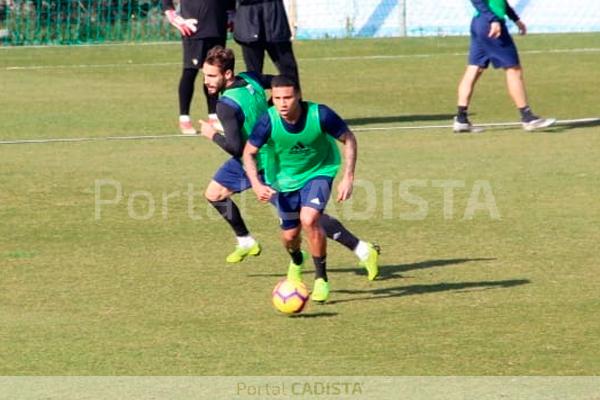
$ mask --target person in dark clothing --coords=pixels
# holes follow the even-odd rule
[[[193,96],[196,77],[203,64],[209,50],[217,45],[225,46],[228,23],[228,17],[235,9],[235,0],[180,0],[180,12],[176,11],[172,0],[162,0],[163,8],[170,23],[179,30],[182,36],[183,54],[183,69],[178,88],[179,104],[179,127],[182,134],[197,134],[190,117],[190,109]],[[209,94],[203,85],[210,122],[217,124],[216,107],[218,96]]]
[[[262,73],[266,51],[281,75],[287,76],[299,84],[299,76],[297,63],[293,52],[291,40],[291,32],[283,0],[240,0],[236,11],[234,29],[234,39],[242,48],[243,56],[247,71]]]

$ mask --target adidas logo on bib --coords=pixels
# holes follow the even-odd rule
[[[292,147],[289,152],[291,154],[303,154],[309,151],[309,150],[303,143],[299,142],[297,142],[297,144]]]

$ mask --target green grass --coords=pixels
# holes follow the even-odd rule
[[[278,240],[278,225],[269,207],[258,204],[249,192],[242,197],[248,224],[265,249],[262,255],[233,267],[223,262],[234,243],[231,232],[204,203],[201,192],[226,155],[203,138],[171,138],[162,140],[8,145],[0,145],[0,375],[594,375],[600,368],[599,288],[597,246],[600,239],[600,126],[558,127],[544,133],[527,134],[518,129],[494,129],[482,135],[454,136],[448,129],[363,131],[359,128],[447,124],[455,106],[455,91],[465,63],[466,38],[409,39],[296,42],[305,98],[329,104],[357,128],[359,144],[358,186],[351,211],[333,203],[330,207],[358,236],[381,243],[382,280],[368,282],[350,252],[330,242],[331,303],[321,306],[310,304],[306,312],[293,319],[277,315],[268,302],[271,289],[289,262]],[[176,86],[179,74],[180,45],[0,49],[0,140],[174,134],[177,111]],[[598,117],[599,34],[529,36],[518,40],[533,108],[543,114],[561,119]],[[514,121],[518,118],[504,87],[502,72],[489,71],[478,86],[472,109],[476,122]],[[501,219],[494,219],[484,210],[465,220],[464,214],[477,182],[488,182]],[[118,181],[124,198],[117,204],[103,206],[100,220],[95,219],[96,182],[103,180]],[[424,219],[409,220],[418,207],[399,194],[400,186],[416,178],[422,184],[410,190],[429,205]],[[456,181],[464,186],[453,190],[453,214],[444,218],[444,191],[433,181]],[[193,117],[205,115],[198,85]],[[399,57],[331,60],[317,58],[377,55]],[[147,219],[133,219],[150,212],[147,195],[154,200],[154,213]],[[115,190],[101,185],[101,198],[112,199]],[[596,48],[587,52],[556,52],[576,48]],[[6,69],[33,66],[56,66],[44,69]],[[191,184],[193,202],[186,196]],[[359,213],[373,205],[371,214]],[[366,186],[377,195],[368,197]]]

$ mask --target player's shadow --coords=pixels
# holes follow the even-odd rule
[[[576,120],[569,122],[562,122],[558,125],[553,126],[547,129],[548,131],[553,132],[562,132],[574,129],[579,128],[595,127],[600,126],[600,118],[589,118],[591,119]]]
[[[586,118],[588,119],[575,120],[567,122],[568,121],[560,121],[555,125],[533,132],[534,133],[560,133],[579,128],[595,127],[600,126],[600,118]],[[510,125],[504,125],[485,127],[486,130],[522,130],[521,123],[513,123]]]
[[[457,258],[453,259],[447,259],[429,260],[415,263],[392,265],[379,265],[379,276],[376,280],[382,280],[399,279],[403,278],[402,273],[407,271],[418,270],[436,267],[440,267],[467,263],[471,262],[490,261],[496,260],[496,258]],[[329,268],[330,271],[334,272],[346,272],[353,273],[357,275],[366,275],[366,269],[357,267],[355,268]]]
[[[516,279],[514,280],[490,281],[469,282],[447,283],[443,283],[427,285],[410,285],[387,288],[383,288],[363,290],[348,290],[346,289],[332,290],[333,293],[347,294],[360,296],[345,299],[331,300],[326,304],[335,304],[356,301],[360,301],[375,300],[396,297],[434,293],[449,291],[461,292],[513,287],[531,283],[531,281],[524,279]]]
[[[417,270],[436,267],[440,267],[471,262],[486,261],[492,261],[497,259],[495,258],[458,258],[454,259],[447,259],[429,260],[415,263],[392,265],[379,265],[379,276],[377,280],[401,279],[405,277],[400,274],[412,270]],[[353,273],[357,275],[362,275],[366,276],[367,272],[363,267],[341,268],[329,267],[328,271],[332,272]],[[249,277],[284,277],[287,270],[283,269],[282,272],[276,273],[256,273],[246,275]],[[309,268],[304,270],[303,273],[312,273],[313,269]]]
[[[334,317],[338,315],[338,313],[334,312],[305,312],[298,314],[290,315],[289,318],[300,318],[304,319],[309,318],[321,318]]]
[[[439,121],[451,121],[454,116],[453,114],[418,114],[414,115],[383,116],[375,117],[362,117],[345,119],[347,124],[356,126],[383,123],[393,123],[416,122]]]

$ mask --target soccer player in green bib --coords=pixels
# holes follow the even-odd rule
[[[251,235],[236,204],[232,199],[233,194],[242,192],[252,187],[240,160],[244,146],[249,135],[261,115],[267,115],[268,104],[265,89],[270,89],[272,76],[249,72],[234,74],[235,57],[233,51],[219,46],[209,51],[203,69],[205,85],[209,93],[220,95],[216,108],[218,117],[223,126],[223,134],[219,134],[212,123],[202,121],[201,135],[211,140],[231,156],[217,171],[206,188],[205,197],[231,227],[237,237],[237,244],[234,251],[225,258],[228,263],[239,263],[249,256],[258,256],[261,251],[261,246]],[[342,225],[337,219],[324,214],[321,221],[328,237],[338,242],[355,253],[366,270],[370,281],[378,276],[378,262],[379,250],[377,246],[359,239]],[[295,259],[298,263],[290,267],[292,279],[300,276],[305,254]],[[264,161],[261,157],[258,161],[258,168],[262,175]]]
[[[326,236],[320,220],[330,196],[332,183],[341,165],[341,159],[336,141],[343,143],[344,168],[341,181],[338,186],[337,201],[348,200],[352,194],[357,151],[356,139],[345,123],[335,112],[325,105],[302,101],[296,81],[284,76],[277,76],[271,81],[273,106],[256,124],[245,146],[243,159],[248,177],[259,200],[264,202],[273,201],[278,210],[283,242],[292,259],[288,271],[288,278],[294,277],[294,266],[302,265],[301,230],[305,232],[315,267],[315,279],[311,297],[313,301],[322,302],[328,300],[330,288],[327,275],[326,260],[327,255]],[[257,166],[257,157],[265,146],[269,157],[265,165],[264,181],[260,178]],[[298,272],[296,278],[301,279]]]

